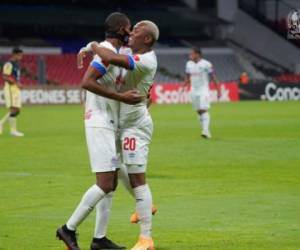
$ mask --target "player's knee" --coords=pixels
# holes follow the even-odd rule
[[[97,184],[106,194],[111,192],[115,190],[115,186],[113,182],[109,183],[111,182],[98,182],[97,180]]]
[[[130,182],[132,188],[137,188],[135,187],[141,186],[146,184],[145,174],[143,173],[140,173],[136,174],[129,174]]]

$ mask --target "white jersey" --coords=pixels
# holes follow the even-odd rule
[[[128,90],[137,89],[141,95],[147,97],[150,89],[153,83],[155,74],[157,69],[157,59],[154,51],[152,51],[142,54],[132,55],[134,56],[128,55],[128,59],[130,64],[130,67],[125,77],[125,84],[121,86],[121,92],[124,92]],[[120,128],[139,127],[143,126],[143,122],[147,121],[149,115],[147,107],[147,100],[135,105],[130,105],[122,103],[120,105],[120,117],[119,115]]]
[[[210,74],[213,73],[213,69],[212,64],[208,61],[204,59],[201,59],[201,60],[197,62],[191,61],[191,60],[187,62],[186,67],[186,73],[190,75],[191,83],[191,91],[193,95],[200,95],[208,93],[209,91]]]
[[[99,127],[116,130],[118,126],[119,102],[114,100],[109,99],[95,94],[91,92],[87,91],[86,93],[85,116],[85,127]],[[118,67],[111,65],[107,65],[107,63],[103,62],[99,56],[95,55],[90,65],[96,69],[102,76],[98,81],[99,84],[102,84],[109,88],[115,89],[116,87],[115,82],[119,72]],[[99,43],[100,46],[110,49],[116,53],[117,51],[110,42],[106,41]]]

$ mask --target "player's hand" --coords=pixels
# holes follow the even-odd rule
[[[139,91],[137,90],[130,90],[128,91],[120,94],[121,99],[120,97],[120,101],[123,102],[124,102],[124,103],[133,105],[141,102],[144,98],[144,96],[140,95]]]
[[[21,89],[23,88],[23,85],[21,83],[17,83],[18,88]]]
[[[78,69],[82,69],[83,67],[83,61],[87,54],[87,51],[85,49],[81,49],[77,55],[77,65]]]

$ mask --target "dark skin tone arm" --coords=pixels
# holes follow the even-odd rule
[[[136,104],[142,101],[143,97],[139,95],[137,90],[131,90],[123,93],[119,93],[108,88],[102,85],[97,82],[98,79],[101,78],[101,74],[94,68],[90,66],[85,73],[85,74],[81,82],[81,84],[82,88],[91,92],[98,95],[111,99],[126,103],[127,104]]]
[[[124,55],[117,54],[110,50],[102,47],[99,47],[97,43],[92,43],[91,47],[92,47],[93,52],[103,59],[103,61],[105,61],[110,64],[121,67],[127,69],[129,69],[128,56]],[[148,106],[150,106],[151,102],[151,101],[148,100]],[[145,99],[148,97],[144,96],[142,97]]]
[[[121,68],[129,69],[128,57],[124,55],[117,54],[110,50],[102,47],[100,47],[96,44],[98,43],[93,43],[91,46],[93,50],[94,54],[95,53],[102,58],[103,61],[107,62],[116,66],[123,67]]]
[[[217,90],[218,96],[219,99],[221,95],[220,90],[220,82],[214,73],[213,72],[210,76],[213,83],[214,83]]]
[[[185,81],[183,87],[190,87],[191,83],[190,78],[190,74],[186,74],[185,79]]]

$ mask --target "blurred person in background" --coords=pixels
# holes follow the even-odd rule
[[[242,84],[248,84],[249,82],[249,77],[247,73],[246,72],[242,72],[240,76],[239,82]]]
[[[12,52],[11,58],[4,64],[3,68],[4,90],[4,94],[5,98],[6,106],[9,110],[5,115],[0,121],[0,134],[4,133],[3,132],[3,127],[6,122],[9,121],[10,127],[10,132],[12,136],[21,137],[25,135],[17,130],[17,117],[20,113],[21,107],[22,106],[21,101],[21,85],[20,81],[21,71],[20,63],[22,59],[23,55],[23,51],[19,48],[14,48]]]
[[[216,88],[218,92],[218,96],[220,96],[219,92],[219,81],[216,76],[214,72],[212,63],[202,58],[202,53],[200,49],[194,48],[190,51],[189,58],[190,60],[186,64],[186,73],[185,86],[191,87],[191,96],[192,104],[199,116],[200,124],[202,128],[202,133],[201,135],[203,138],[210,139],[211,135],[209,127],[210,125],[210,116],[209,112],[210,105],[209,86],[210,80],[216,84]]]

